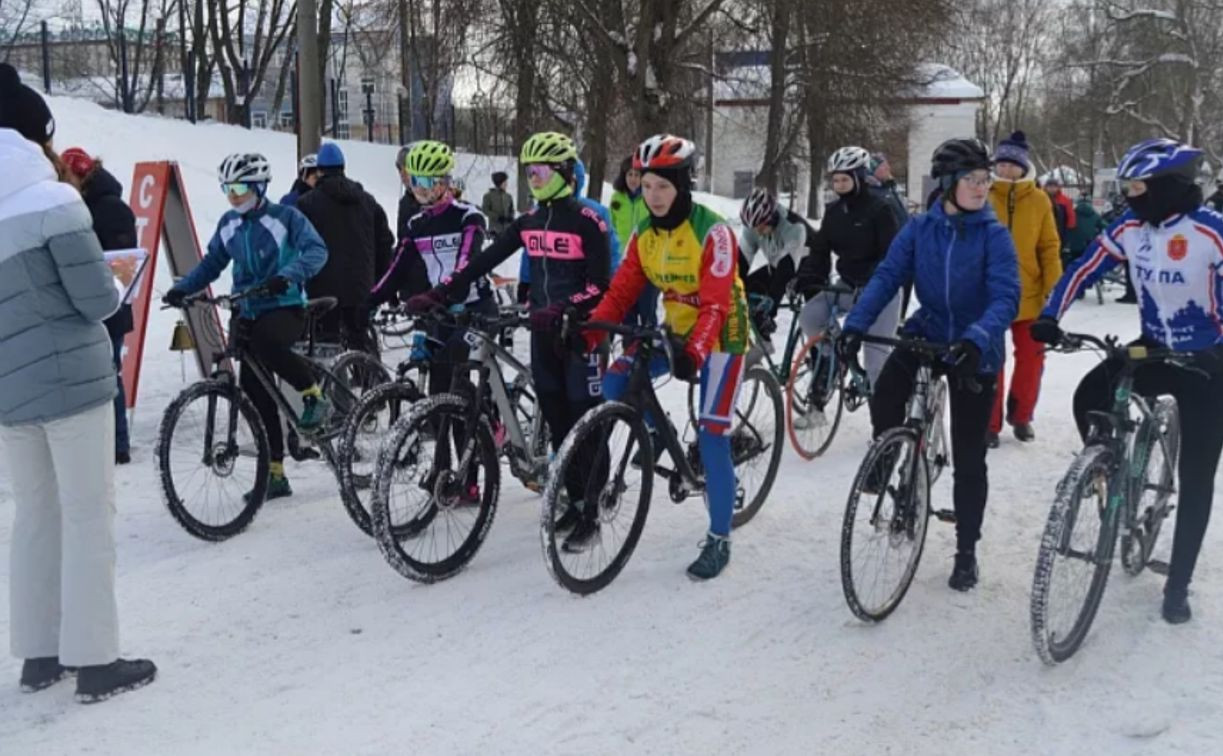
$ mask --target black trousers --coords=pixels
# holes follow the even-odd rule
[[[954,468],[953,501],[956,518],[957,552],[973,553],[980,534],[988,495],[987,448],[986,437],[996,389],[996,375],[977,375],[982,390],[974,394],[950,379],[948,391],[951,426],[951,451]],[[881,371],[870,402],[873,433],[876,437],[889,429],[903,424],[909,400],[913,392],[919,361],[914,355],[901,349],[892,352]]]
[[[1134,376],[1134,390],[1145,397],[1171,395],[1177,401],[1181,431],[1178,468],[1179,492],[1172,556],[1166,587],[1167,591],[1185,591],[1191,581],[1211,512],[1215,477],[1223,444],[1223,375],[1212,373],[1209,377],[1171,365],[1154,363],[1139,367]],[[1111,409],[1115,381],[1122,367],[1118,362],[1105,361],[1086,374],[1076,390],[1073,401],[1074,415],[1081,435],[1085,437],[1088,431],[1088,411]]]
[[[558,333],[531,332],[531,369],[539,408],[549,429],[551,446],[554,452],[558,450],[565,437],[582,415],[602,401],[601,364],[602,356],[597,352],[587,357],[566,348]],[[578,452],[578,462],[567,470],[565,484],[571,502],[584,500],[587,483],[597,478],[606,480],[606,471],[593,471],[594,461],[599,450],[596,445],[590,444]]]
[[[246,349],[260,361],[263,366],[292,386],[297,391],[304,391],[315,384],[315,379],[307,361],[291,350],[302,334],[305,322],[305,311],[300,308],[283,308],[266,312],[253,320],[239,320],[235,326],[242,329],[241,338],[246,339]],[[239,384],[257,409],[267,432],[272,462],[282,462],[284,457],[283,431],[277,406],[273,398],[250,370],[244,367],[240,371]]]
[[[370,343],[368,331],[368,307],[363,304],[356,306],[338,306],[319,318],[315,337],[321,341],[338,343],[347,349],[354,349],[374,353],[374,345]]]

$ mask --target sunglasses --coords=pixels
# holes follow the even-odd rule
[[[412,174],[409,177],[412,188],[419,188],[425,190],[432,190],[439,182],[443,180],[443,177],[438,177],[420,176]]]
[[[251,185],[244,182],[234,182],[230,183],[225,183],[221,185],[222,192],[231,197],[235,197],[242,196],[252,191]]]
[[[538,179],[544,181],[550,180],[556,170],[551,165],[541,164],[531,164],[526,167],[526,172],[529,179]]]

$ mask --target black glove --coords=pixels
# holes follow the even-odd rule
[[[838,337],[835,344],[836,353],[842,365],[849,365],[856,361],[857,355],[861,348],[862,344],[862,333],[852,330],[845,330]]]
[[[175,288],[171,288],[162,298],[162,303],[171,308],[182,308],[185,300],[188,295],[185,291]]]
[[[266,292],[271,296],[278,296],[287,292],[291,285],[290,281],[286,278],[278,275],[267,280],[263,287]]]
[[[519,304],[524,304],[528,302],[531,284],[528,282],[518,282],[516,289],[516,302]]]
[[[559,331],[561,327],[566,311],[571,305],[566,302],[558,302],[543,308],[533,309],[530,313],[530,330],[535,331]]]
[[[1048,317],[1040,317],[1029,326],[1030,335],[1035,341],[1046,344],[1053,345],[1057,344],[1063,340],[1064,334],[1058,323],[1055,319]]]
[[[672,355],[672,374],[678,379],[686,382],[693,383],[699,378],[700,366],[696,357],[688,350],[686,340],[673,336],[670,339]]]
[[[421,294],[415,295],[408,299],[404,306],[407,313],[415,315],[425,314],[446,307],[447,301],[445,290],[440,286],[431,289]]]
[[[965,385],[975,380],[979,373],[981,360],[981,350],[974,342],[963,339],[952,344],[948,351],[948,356],[952,365],[951,373],[958,383]]]

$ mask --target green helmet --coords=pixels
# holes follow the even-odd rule
[[[441,142],[430,140],[424,140],[413,144],[405,159],[405,169],[409,174],[425,177],[443,177],[451,174],[455,166],[454,154],[449,146]]]
[[[576,160],[578,156],[575,144],[569,136],[555,132],[541,132],[533,135],[526,140],[521,149],[520,160],[523,164],[558,164]]]

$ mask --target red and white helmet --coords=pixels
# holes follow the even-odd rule
[[[673,169],[692,168],[696,150],[695,144],[688,139],[668,134],[660,134],[648,138],[639,145],[633,157],[633,168],[643,171],[654,169]]]
[[[830,156],[827,167],[829,173],[851,173],[867,167],[870,161],[870,153],[862,147],[854,146],[847,146],[839,149]]]
[[[740,212],[740,218],[746,228],[754,228],[763,223],[772,224],[777,210],[777,204],[775,199],[764,187],[758,187],[753,189],[749,196],[745,199]]]

